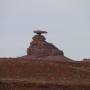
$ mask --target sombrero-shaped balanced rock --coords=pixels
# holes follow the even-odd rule
[[[48,32],[44,31],[42,31],[38,30],[33,32],[37,34],[32,38],[32,42],[30,44],[29,48],[27,50],[27,55],[30,55],[38,57],[50,56],[63,55],[64,55],[63,51],[62,51],[57,48],[52,44],[47,42],[45,38],[42,34],[46,34]]]
[[[46,31],[36,30],[33,32],[39,35],[44,34],[48,33]]]

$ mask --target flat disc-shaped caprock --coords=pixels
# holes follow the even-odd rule
[[[48,33],[46,31],[36,30],[33,32],[39,35],[44,34]]]

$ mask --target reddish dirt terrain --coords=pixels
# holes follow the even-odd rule
[[[4,58],[0,59],[0,90],[12,90],[11,88],[13,88],[13,90],[86,90],[90,90],[90,62],[78,62],[74,61],[70,62],[64,62],[57,60],[32,60],[20,58],[8,59],[2,59]],[[81,89],[82,87],[84,89]],[[80,89],[78,89],[79,87]]]

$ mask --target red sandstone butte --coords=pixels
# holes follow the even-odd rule
[[[47,42],[45,38],[42,34],[46,33],[45,31],[41,31],[39,30],[34,32],[37,34],[32,38],[32,42],[31,42],[29,47],[27,49],[27,55],[21,57],[15,58],[0,58],[0,90],[90,90],[90,62],[80,61],[75,61],[71,59],[64,56],[64,52],[61,50],[60,50],[52,44]]]

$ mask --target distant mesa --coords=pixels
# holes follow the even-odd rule
[[[47,42],[46,39],[42,34],[46,34],[47,32],[46,31],[36,30],[33,32],[37,34],[32,37],[32,42],[31,42],[29,47],[27,49],[27,55],[30,56],[30,55],[33,56],[40,57],[51,56],[55,56],[60,55],[64,56],[64,54],[62,50],[60,50],[51,43]]]
[[[83,61],[88,62],[90,62],[90,59],[83,59]]]

